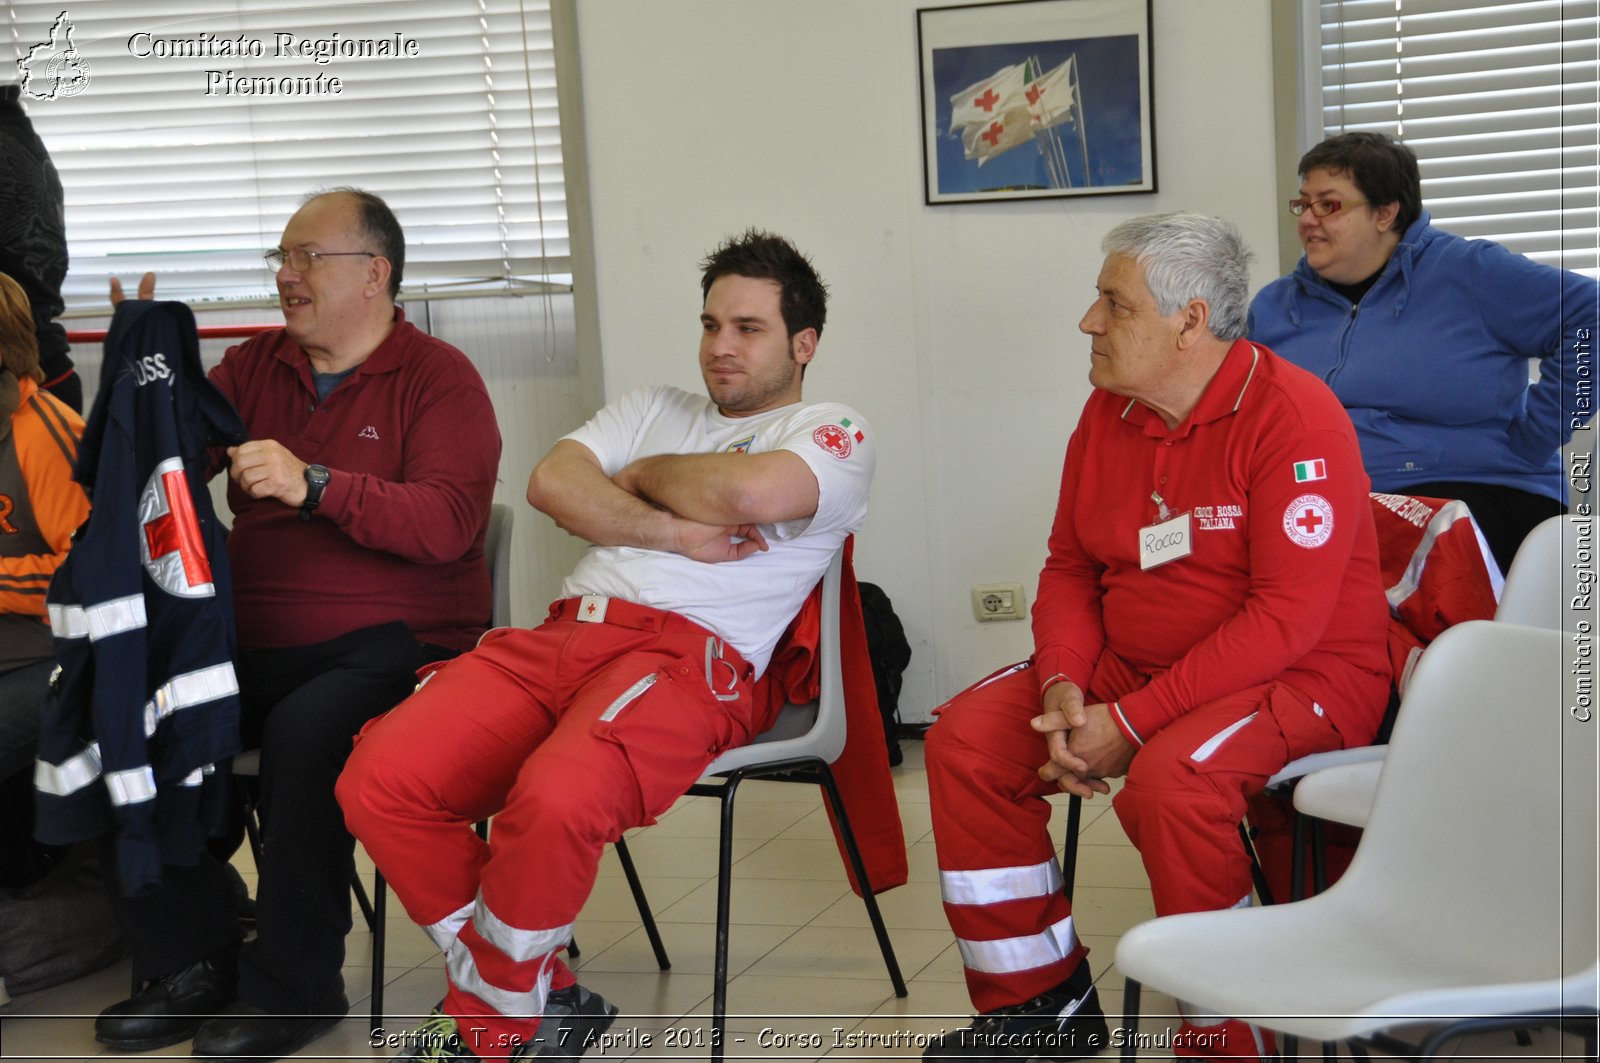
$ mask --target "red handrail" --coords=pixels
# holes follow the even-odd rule
[[[199,326],[197,330],[200,339],[247,338],[268,330],[283,327],[277,324],[246,325],[235,325]],[[107,329],[87,329],[83,330],[67,330],[68,343],[87,343],[103,341],[107,334]]]

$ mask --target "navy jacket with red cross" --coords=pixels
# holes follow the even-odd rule
[[[107,339],[99,392],[82,440],[74,476],[91,494],[92,510],[46,597],[59,667],[47,701],[36,767],[37,833],[42,841],[64,845],[115,830],[121,886],[130,895],[159,884],[162,863],[193,863],[225,814],[220,777],[210,767],[239,751],[239,698],[234,670],[235,642],[225,537],[206,488],[207,448],[243,442],[244,427],[233,407],[204,377],[192,312],[180,303],[125,302],[118,307]]]

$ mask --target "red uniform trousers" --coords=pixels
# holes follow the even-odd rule
[[[498,629],[487,634],[477,649],[443,665],[406,701],[363,731],[336,789],[349,827],[365,846],[410,915],[446,951],[449,988],[443,1010],[457,1018],[462,1038],[479,1056],[505,1056],[537,1029],[548,992],[572,984],[573,976],[558,956],[593,885],[603,848],[629,828],[650,823],[680,797],[722,750],[749,741],[752,725],[750,669],[729,646],[719,661],[707,656],[710,632],[677,615],[611,599],[603,624],[555,618],[534,629]],[[470,825],[495,813],[490,841],[481,841]],[[553,606],[574,616],[577,598]]]
[[[1077,937],[1048,831],[1049,805],[1043,798],[1058,788],[1039,779],[1037,769],[1048,759],[1043,737],[1029,723],[1041,710],[1038,675],[1027,664],[992,675],[949,702],[927,735],[926,758],[944,907],[962,951],[971,998],[979,1012],[1019,1003],[1064,982],[1087,952]],[[1140,853],[1150,881],[1156,910],[1161,915],[1226,908],[1248,900],[1252,885],[1248,860],[1237,833],[1249,797],[1288,761],[1311,752],[1343,747],[1341,736],[1307,697],[1286,684],[1272,682],[1197,706],[1153,736],[1138,750],[1112,807]],[[1097,665],[1086,702],[1111,702],[1150,680],[1107,651]],[[1224,1037],[1189,1037],[1204,1050],[1175,1045],[1177,1055],[1259,1054],[1244,1024],[1231,1020]]]

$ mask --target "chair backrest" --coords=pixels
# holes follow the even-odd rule
[[[491,627],[502,627],[511,625],[510,588],[511,544],[514,513],[506,504],[496,503],[492,505],[484,545],[484,554],[489,567],[493,599]]]
[[[1571,976],[1591,964],[1595,928],[1595,727],[1570,715],[1574,694],[1561,632],[1496,622],[1470,621],[1450,628],[1426,650],[1405,694],[1362,842],[1347,874],[1323,896],[1381,930],[1403,940],[1426,932],[1457,969],[1508,982]]]
[[[774,725],[746,745],[727,750],[707,768],[706,775],[712,775],[758,764],[771,763],[802,757],[815,757],[831,764],[843,751],[847,732],[840,643],[840,605],[843,559],[843,547],[834,555],[822,580],[820,634],[817,655],[820,677],[819,701],[802,705],[788,704],[781,710]]]
[[[1560,630],[1565,606],[1563,587],[1563,557],[1575,553],[1571,546],[1579,523],[1558,514],[1543,521],[1528,534],[1519,548],[1508,573],[1495,617],[1495,621]]]

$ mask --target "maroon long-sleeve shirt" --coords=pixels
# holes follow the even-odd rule
[[[227,498],[235,517],[229,540],[240,646],[247,649],[307,645],[388,621],[403,620],[419,640],[458,650],[470,648],[487,625],[491,610],[490,582],[482,550],[501,445],[494,412],[482,379],[463,353],[413,327],[398,308],[392,333],[323,401],[318,401],[308,355],[282,330],[269,331],[229,350],[210,376],[241,413],[251,439],[275,439],[303,461],[327,466],[332,477],[311,519],[276,499],[253,499],[230,483]]]

